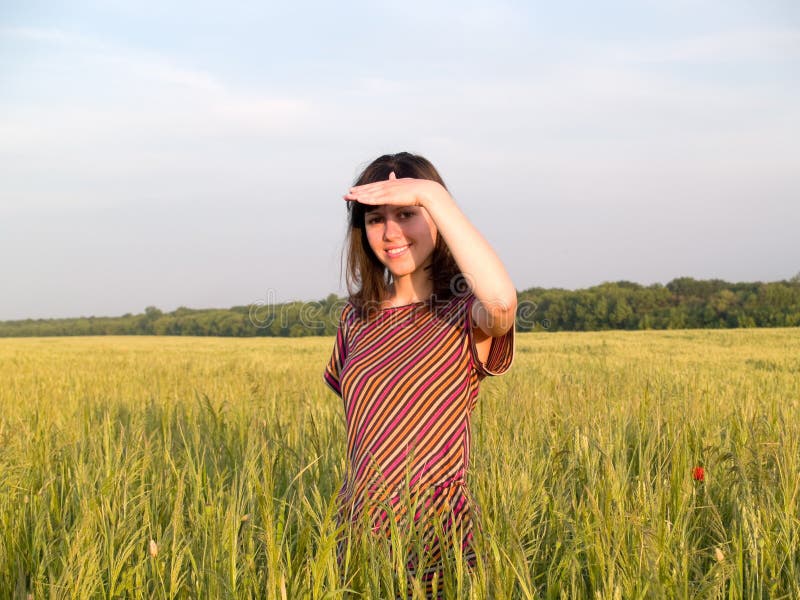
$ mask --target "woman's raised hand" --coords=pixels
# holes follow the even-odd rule
[[[374,205],[417,206],[427,207],[432,198],[447,192],[439,183],[425,179],[404,178],[398,179],[393,171],[387,180],[353,187],[342,197],[347,201],[357,201],[363,204]]]

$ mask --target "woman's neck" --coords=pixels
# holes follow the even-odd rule
[[[387,293],[386,302],[391,305],[400,306],[417,302],[428,300],[433,292],[433,286],[426,273],[426,280],[413,282],[410,277],[404,277],[394,280]]]

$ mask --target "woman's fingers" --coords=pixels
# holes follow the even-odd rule
[[[362,186],[357,186],[350,188],[349,192],[345,195],[345,199],[350,199],[362,201],[365,203],[374,203],[374,199],[385,197],[387,192],[375,184],[369,184]]]
[[[376,182],[374,183],[366,184],[364,185],[351,187],[350,190],[351,193],[355,192],[366,193],[380,189],[384,186],[386,182]]]
[[[353,200],[358,201],[364,204],[382,204],[393,203],[391,198],[392,197],[384,193],[376,192],[371,192],[360,190],[356,190],[348,193],[342,197],[346,200]]]
[[[345,200],[357,200],[365,204],[417,205],[418,204],[412,183],[413,179],[398,180],[393,170],[387,180],[351,187],[344,197]]]

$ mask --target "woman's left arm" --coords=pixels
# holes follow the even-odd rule
[[[406,178],[398,180],[392,172],[389,180],[352,188],[344,198],[372,204],[385,204],[421,206],[427,210],[468,282],[477,301],[472,304],[472,315],[474,323],[488,336],[501,337],[513,327],[517,305],[516,290],[502,262],[488,243],[462,212],[446,189],[439,183],[429,180]]]
[[[502,262],[486,240],[467,218],[444,187],[435,182],[431,182],[430,193],[423,196],[421,204],[429,213],[451,251],[455,260],[468,282],[476,298],[471,309],[474,323],[490,337],[500,337],[513,327],[517,305],[516,290]]]

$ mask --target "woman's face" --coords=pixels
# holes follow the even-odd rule
[[[365,217],[365,228],[370,247],[378,258],[389,270],[395,278],[410,274],[422,269],[430,263],[438,232],[434,223],[427,211],[424,207],[380,205],[368,208]]]

